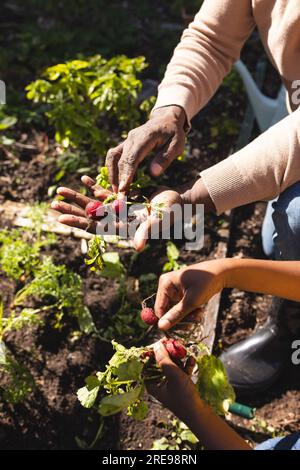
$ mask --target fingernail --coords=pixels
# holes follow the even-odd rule
[[[58,203],[54,201],[52,201],[51,204],[51,208],[55,209],[58,205]]]
[[[154,162],[151,165],[151,172],[153,175],[154,176],[158,176],[162,173],[163,169],[162,168],[158,163]]]
[[[163,330],[168,330],[172,325],[170,321],[169,320],[165,318],[161,318],[158,323],[158,327]]]

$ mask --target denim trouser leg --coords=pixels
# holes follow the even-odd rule
[[[279,196],[277,200],[269,201],[262,229],[262,238],[264,253],[271,258],[281,260],[300,260],[300,182],[298,182],[288,188]]]

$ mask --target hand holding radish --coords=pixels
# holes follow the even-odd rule
[[[164,274],[160,277],[159,282],[154,309],[155,315],[159,318],[158,327],[163,330],[169,330],[186,316],[191,313],[196,311],[204,304],[215,294],[221,290],[226,285],[227,260],[210,260],[212,261],[203,262],[186,267],[179,270]]]
[[[62,213],[57,220],[63,224],[96,233],[97,228],[104,229],[104,222],[99,220],[105,213],[105,209],[102,202],[116,194],[111,191],[100,186],[90,177],[86,175],[82,177],[82,182],[87,188],[91,190],[95,199],[93,199],[69,188],[61,187],[57,188],[57,194],[64,197],[65,201],[56,200],[51,203],[51,207],[55,210]],[[145,208],[135,213],[137,220],[140,224],[137,229],[134,238],[135,247],[139,251],[144,248],[148,238],[150,230],[159,230],[161,221],[156,214],[149,212],[146,203]],[[163,207],[163,211],[167,211],[173,204],[182,204],[180,195],[175,191],[162,187],[154,196],[149,203],[155,207]],[[126,208],[126,203],[123,195],[119,195],[111,204],[112,209],[118,217]],[[117,219],[114,223],[117,231],[121,227],[122,221]]]

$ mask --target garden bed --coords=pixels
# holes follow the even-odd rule
[[[18,362],[24,363],[33,380],[32,392],[22,401],[14,405],[7,400],[0,400],[0,449],[76,449],[92,442],[97,433],[100,422],[98,413],[81,407],[76,395],[77,389],[83,386],[85,377],[103,368],[112,353],[111,344],[79,331],[75,317],[66,316],[59,328],[53,328],[54,310],[42,314],[44,324],[9,332],[5,338],[5,343]],[[129,18],[128,35],[124,34],[123,26],[118,36],[119,23],[105,34],[97,27],[101,37],[85,34],[81,50],[77,50],[73,39],[67,36],[60,42],[66,46],[64,51],[57,47],[55,28],[60,26],[61,18],[44,18],[40,14],[38,21],[45,26],[34,32],[32,45],[20,51],[18,68],[10,67],[11,58],[7,58],[6,80],[22,89],[20,100],[24,100],[22,77],[26,77],[26,83],[35,78],[43,67],[74,56],[74,46],[77,53],[97,53],[100,45],[107,56],[125,52],[132,56],[140,54],[136,46],[138,36],[144,52],[150,50],[149,56],[150,66],[145,76],[159,80],[172,49],[179,37],[176,15],[155,1],[151,8],[151,15],[145,14],[143,2],[130,2],[130,16],[127,11],[128,2],[122,2],[122,15]],[[65,171],[59,182],[57,162],[61,155],[59,145],[54,142],[54,131],[34,115],[29,118],[23,109],[24,115],[13,131],[14,144],[0,146],[0,205],[8,201],[30,205],[39,202],[51,202],[57,184],[83,190],[79,172]],[[200,171],[225,158],[234,150],[247,103],[234,74],[225,83],[210,103],[194,120],[193,129],[188,138],[189,147],[185,161],[175,161],[167,172],[163,184],[172,187],[196,180]],[[84,303],[89,309],[98,330],[107,331],[119,306],[119,280],[104,278],[93,272],[85,264],[79,239],[58,235],[55,242],[41,249],[44,255],[50,255],[57,266],[63,264],[81,277]],[[252,422],[232,416],[231,421],[247,439],[258,443],[269,435],[299,430],[298,404],[300,399],[299,372],[292,365],[285,373],[279,383],[257,400],[249,400],[247,404],[257,408],[257,419]],[[174,417],[149,396],[150,413],[142,423],[134,421],[124,413],[105,420],[104,429],[94,447],[98,449],[151,449],[154,440],[166,437],[172,444],[179,432],[173,421]],[[265,321],[270,303],[268,296],[231,291],[224,293],[218,321],[215,348],[217,353],[251,333],[255,327]],[[229,256],[262,257],[260,230],[266,204],[258,203],[235,210],[232,223]],[[152,241],[143,253],[136,256],[133,248],[117,249],[111,245],[110,250],[117,251],[123,264],[128,267],[127,276],[134,281],[149,273],[159,277],[167,260],[165,242]],[[205,216],[205,247],[198,252],[185,251],[183,243],[176,243],[180,253],[178,262],[188,264],[223,256],[227,242],[228,222],[225,217]],[[4,308],[4,316],[8,314],[16,292],[24,284],[10,280],[0,269],[0,287]],[[82,28],[81,20],[88,32],[92,31],[89,20],[93,16],[96,25],[98,6],[92,15],[87,13],[88,8],[72,12],[67,18],[76,32]],[[242,54],[252,72],[262,51],[255,40]],[[280,82],[269,65],[263,90],[273,97]],[[15,28],[11,36],[19,46],[20,26],[19,9],[10,11],[9,19]],[[88,162],[89,172],[94,177],[103,158],[95,151]],[[170,30],[157,27],[158,16],[168,26],[169,16],[176,27]],[[2,214],[0,228],[13,229],[12,220]],[[118,342],[135,341],[121,332]],[[153,338],[150,334],[142,340],[142,344],[150,344]],[[37,63],[28,68],[29,59],[34,56]],[[5,386],[5,377],[0,374],[0,386]],[[51,42],[43,49],[46,34]],[[30,308],[39,306],[37,301],[31,300]],[[113,128],[114,134],[119,136],[120,128]],[[109,21],[113,22],[114,10],[110,14]],[[30,32],[32,18],[27,19]],[[8,38],[7,47],[13,47]],[[53,25],[53,38],[49,32]],[[114,46],[107,52],[109,44]]]

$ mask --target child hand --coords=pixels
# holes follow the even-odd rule
[[[160,277],[159,282],[155,305],[155,313],[160,319],[157,326],[163,330],[168,330],[190,313],[198,309],[210,299],[215,294],[225,287],[227,270],[230,260],[222,259],[220,260],[213,260],[196,264],[179,270],[164,274]]]
[[[192,409],[195,411],[194,407],[199,405],[200,398],[198,392],[193,383],[190,377],[195,364],[192,358],[188,358],[185,370],[182,369],[172,361],[161,340],[153,345],[153,347],[157,364],[161,367],[166,380],[161,384],[150,383],[147,387],[149,392],[166,407],[182,420],[185,420],[187,416],[187,409]]]

